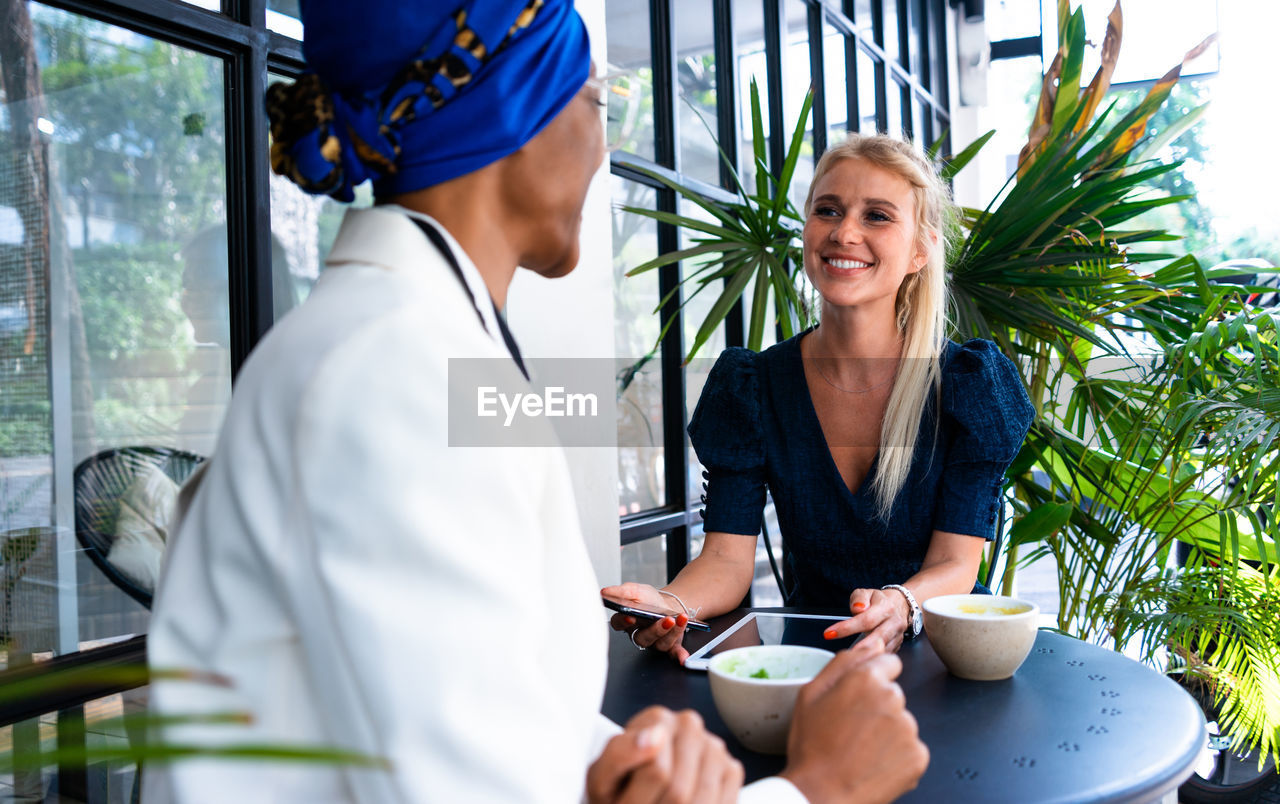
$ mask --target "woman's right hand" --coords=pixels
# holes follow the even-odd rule
[[[690,654],[682,645],[688,619],[684,613],[652,622],[619,613],[612,616],[610,623],[613,629],[631,633],[633,641],[638,647],[666,652],[682,664]],[[662,610],[671,608],[671,599],[663,595],[652,585],[628,582],[619,585],[606,587],[601,590],[602,594],[633,603],[636,607]]]

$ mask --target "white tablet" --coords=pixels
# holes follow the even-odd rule
[[[860,635],[832,640],[825,639],[822,634],[831,624],[849,618],[836,616],[765,612],[750,612],[728,629],[691,654],[684,664],[687,669],[706,670],[712,656],[720,652],[740,647],[767,644],[795,644],[821,648],[835,652],[848,647],[854,643]]]

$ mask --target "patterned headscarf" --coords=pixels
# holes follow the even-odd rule
[[[587,31],[570,0],[460,0],[449,14],[439,9],[449,3],[401,0],[303,0],[304,53],[309,69],[295,83],[271,85],[266,96],[272,139],[272,170],[291,179],[306,191],[351,202],[354,187],[371,178],[378,198],[421,189],[474,171],[512,153],[535,136],[576,94],[588,78],[590,58]]]

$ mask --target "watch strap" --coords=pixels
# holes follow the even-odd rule
[[[902,584],[889,584],[881,587],[882,590],[896,590],[903,594],[909,606],[909,620],[908,627],[905,633],[906,638],[916,638],[922,630],[922,616],[920,607],[911,591]]]

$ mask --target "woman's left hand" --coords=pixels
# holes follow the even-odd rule
[[[909,606],[904,595],[894,590],[864,589],[860,588],[853,591],[850,597],[850,609],[853,616],[829,627],[823,634],[826,639],[838,639],[862,633],[881,637],[888,651],[895,651],[901,646],[909,621]]]

